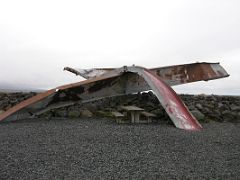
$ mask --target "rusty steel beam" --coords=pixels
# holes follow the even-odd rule
[[[187,69],[187,73],[194,72],[190,67],[197,66],[203,66],[201,76],[195,76],[198,78],[190,78],[186,76],[186,80],[179,83],[183,83],[198,80],[204,77],[206,78],[202,80],[213,78],[218,78],[228,75],[225,70],[218,65],[213,68],[214,64],[204,63],[196,65],[182,65],[182,67],[177,66],[177,67],[172,66],[165,68],[165,70],[160,72],[158,68],[150,70],[140,67],[134,66],[118,68],[119,69],[107,69],[108,72],[96,77],[83,81],[58,87],[37,95],[18,104],[0,115],[0,121],[5,120],[9,120],[30,117],[37,115],[49,110],[64,106],[71,105],[75,103],[82,103],[103,98],[105,97],[116,96],[138,92],[149,90],[153,90],[162,105],[177,128],[189,130],[196,130],[201,129],[201,125],[197,121],[191,114],[181,100],[170,86],[167,80],[163,80],[161,76],[167,76],[170,70],[166,71],[166,69],[170,69],[175,72],[176,72],[174,78],[180,74],[186,74],[184,68]],[[208,71],[207,75],[203,74]]]
[[[225,70],[219,63],[214,63],[198,62],[196,63],[186,64],[170,66],[155,68],[151,68],[150,70],[155,74],[165,81],[168,85],[172,86],[184,84],[199,81],[205,81],[212,80],[220,78],[228,77],[229,75]],[[114,70],[113,68],[102,68],[86,69],[82,69],[65,67],[64,70],[66,70],[75,74],[83,77],[87,79],[93,78],[99,75],[104,75],[105,73],[107,74]],[[144,84],[144,80],[140,81],[142,82],[138,82]]]
[[[112,83],[118,79],[119,79],[120,73],[112,73],[111,75],[103,77],[99,77],[92,79],[87,80],[58,87],[39,94],[21,102],[18,104],[12,107],[0,115],[0,121],[6,120],[16,120],[20,118],[24,115],[23,117],[30,117],[35,114],[42,111],[43,109],[48,108],[57,104],[60,102],[68,102],[70,101],[77,102],[85,100],[93,100],[97,99],[101,97],[108,97],[109,94],[116,95],[120,95],[124,92],[121,88],[116,86],[117,82]]]
[[[130,67],[126,70],[128,71],[136,73],[144,78],[155,94],[163,107],[177,128],[188,130],[200,130],[202,127],[196,119],[189,111],[185,105],[179,97],[171,87],[167,84],[158,76],[151,71],[144,68],[138,67]]]
[[[164,67],[151,69],[152,73],[153,72],[162,79],[169,85],[172,86],[184,84],[199,81],[205,81],[228,77],[229,75],[222,66],[218,63],[210,63],[203,62],[199,63],[196,63],[179,65]]]

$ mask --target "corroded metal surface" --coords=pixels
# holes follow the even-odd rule
[[[155,75],[152,71],[139,67],[129,67],[128,71],[134,72],[142,76],[149,85],[154,92],[163,107],[177,128],[188,130],[199,130],[202,128],[198,121],[195,119],[186,107],[179,97],[172,88],[163,81],[159,76]]]
[[[163,80],[169,85],[171,86],[200,81],[205,81],[226,77],[230,76],[229,75],[219,63],[207,63],[203,62],[199,63],[196,63],[179,65],[163,67],[149,69]],[[114,70],[115,69],[110,68],[88,69],[81,69],[65,67],[64,69],[77,75],[79,75],[87,79],[103,75],[110,72]],[[146,84],[143,79],[139,79],[139,84],[143,84],[143,86],[146,85]]]
[[[112,74],[111,76],[105,77],[99,77],[79,82],[58,87],[39,94],[19,103],[0,115],[0,121],[5,120],[15,120],[21,117],[21,113],[26,115],[23,117],[30,117],[35,114],[37,114],[47,108],[53,107],[61,102],[68,102],[70,101],[75,102],[79,102],[89,100],[94,100],[102,98],[107,97],[111,94],[112,95],[120,95],[124,92],[117,84],[117,80],[115,84],[113,81],[119,79],[119,74]],[[100,82],[104,82],[102,88],[96,92],[92,92]],[[111,83],[113,84],[107,84],[107,82]],[[108,80],[111,79],[111,81]]]
[[[222,67],[219,63],[194,63],[192,64],[178,65],[159,68],[151,69],[156,75],[162,78],[165,82],[171,86],[200,81],[205,81],[226,77],[230,76],[229,75]]]
[[[73,69],[73,73],[85,76],[88,80],[83,81],[58,87],[37,95],[18,104],[0,115],[0,121],[7,120],[17,119],[35,116],[45,112],[49,110],[70,105],[77,103],[83,103],[107,97],[128,94],[150,90],[154,91],[160,102],[174,123],[176,127],[188,130],[197,130],[201,128],[201,126],[188,110],[181,100],[169,85],[177,85],[202,80],[208,80],[220,78],[229,76],[228,75],[225,70],[217,63],[196,63],[190,64],[151,69],[149,70],[141,67],[133,66],[114,69],[110,68],[96,69],[89,71],[80,72]]]

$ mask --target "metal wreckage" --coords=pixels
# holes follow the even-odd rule
[[[154,68],[150,69],[138,66],[124,66],[120,68],[106,68],[84,69],[77,69],[66,67],[63,69],[88,79],[76,83],[60,86],[42,93],[40,93],[12,107],[0,115],[0,121],[7,121],[33,117],[35,117],[50,110],[73,105],[77,103],[84,103],[108,97],[135,93],[145,91],[152,90],[176,127],[185,130],[200,130],[202,127],[195,117],[193,116],[180,98],[170,86],[172,86],[199,81],[206,81],[221,78],[228,77],[229,75],[219,63],[208,63],[204,62],[196,63]]]

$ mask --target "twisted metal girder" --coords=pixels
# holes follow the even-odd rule
[[[188,130],[200,130],[202,127],[196,119],[189,111],[185,105],[179,97],[172,88],[163,81],[160,77],[156,75],[152,72],[146,69],[138,67],[130,67],[126,69],[128,71],[136,73],[144,78],[155,94],[163,107],[177,128]]]
[[[166,69],[160,68],[149,70],[148,69],[136,66],[124,67],[110,70],[100,76],[76,83],[61,86],[39,94],[16,105],[0,115],[0,121],[25,118],[41,114],[49,110],[71,105],[78,103],[82,103],[108,97],[134,93],[149,90],[153,90],[162,105],[177,128],[191,130],[197,130],[201,129],[201,126],[195,118],[191,114],[178,96],[168,84],[175,83],[173,84],[178,84],[192,82],[200,80],[209,80],[229,76],[219,64],[199,63],[196,65],[202,68],[194,75],[192,70],[188,67],[195,67],[195,64],[188,65],[172,66]],[[174,70],[174,76],[170,76],[167,74]],[[172,81],[171,77],[175,77],[175,81]],[[160,77],[163,76],[164,80]]]

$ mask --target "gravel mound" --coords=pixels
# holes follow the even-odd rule
[[[211,122],[203,125],[204,129],[198,132],[190,132],[178,129],[170,125],[165,124],[133,125],[119,125],[108,119],[54,119],[50,120],[40,119],[24,120],[7,123],[0,123],[0,179],[238,179],[240,175],[240,124]]]

